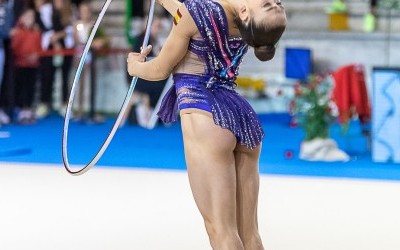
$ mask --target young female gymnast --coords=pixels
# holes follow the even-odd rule
[[[285,12],[280,0],[187,0],[182,4],[175,0],[158,0],[174,17],[174,24],[170,34],[159,55],[155,59],[146,62],[145,58],[151,50],[151,46],[144,48],[141,53],[130,53],[128,57],[128,71],[130,75],[149,80],[158,80],[167,78],[173,72],[175,84],[167,94],[160,109],[159,115],[164,122],[172,122],[176,120],[176,114],[179,109],[181,118],[185,155],[190,183],[195,201],[203,217],[212,248],[218,250],[257,250],[264,249],[258,230],[257,211],[259,184],[258,164],[262,139],[264,134],[257,116],[246,100],[235,91],[235,79],[238,74],[238,67],[250,44],[259,60],[264,61],[272,59],[275,52],[275,46],[285,29],[287,22]]]

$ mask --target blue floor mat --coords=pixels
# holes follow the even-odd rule
[[[297,176],[317,176],[341,178],[381,179],[386,180],[400,180],[400,164],[384,163],[373,163],[365,139],[356,123],[351,125],[350,130],[347,136],[341,136],[339,124],[332,127],[331,135],[337,142],[340,148],[351,154],[351,161],[344,163],[330,163],[302,161],[298,157],[300,143],[304,135],[300,128],[289,128],[290,117],[286,114],[273,114],[260,116],[266,134],[260,160],[260,172],[264,174],[292,175]],[[110,145],[97,165],[112,167],[129,167],[159,169],[169,169],[186,170],[184,159],[182,137],[179,123],[167,127],[159,126],[152,130],[149,130],[135,126],[125,126],[119,129]],[[3,126],[0,131],[8,132],[10,136],[5,138],[0,138],[0,162],[12,162],[61,164],[61,142],[63,123],[63,118],[54,115],[33,125],[26,126],[18,125]],[[88,163],[102,144],[114,121],[111,119],[101,124],[75,122],[71,121],[69,133],[69,145],[68,150],[70,164],[84,164]]]

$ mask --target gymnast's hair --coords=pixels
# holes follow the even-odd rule
[[[261,61],[266,61],[270,60],[275,56],[276,46],[278,42],[286,28],[286,19],[280,19],[273,23],[265,24],[261,23],[257,24],[254,21],[252,17],[249,22],[245,23],[236,17],[234,21],[238,28],[244,41],[250,46],[254,48],[254,52],[257,58]]]

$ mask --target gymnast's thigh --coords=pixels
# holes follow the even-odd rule
[[[215,124],[211,113],[203,110],[191,108],[192,109],[185,109],[180,111],[183,135],[185,147],[185,154],[187,150],[195,150],[197,151],[201,149],[201,152],[215,154],[219,155],[230,154],[235,150],[236,144],[236,139],[233,133],[229,130],[221,127]]]
[[[232,228],[236,228],[236,176],[234,151],[236,144],[236,138],[230,131],[214,124],[213,118],[207,115],[197,112],[185,113],[181,115],[182,128],[184,140],[185,152],[185,156],[188,170],[189,180],[194,198],[199,209],[203,217],[207,223],[212,223],[218,227],[223,225]]]

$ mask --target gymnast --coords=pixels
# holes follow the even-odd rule
[[[183,136],[185,157],[191,189],[198,208],[203,218],[212,248],[216,250],[259,250],[264,249],[258,230],[257,211],[259,187],[259,159],[264,132],[255,112],[246,100],[235,91],[235,82],[240,64],[249,47],[253,47],[255,55],[260,61],[268,61],[274,57],[277,43],[285,29],[287,22],[284,8],[279,0],[187,0],[183,3],[173,0],[157,0],[174,18],[174,25],[158,57],[147,62],[146,57],[151,51],[151,46],[146,47],[139,53],[128,53],[128,74],[152,81],[166,79],[172,72],[174,79],[174,85],[165,96],[158,114],[163,121],[168,123],[176,121],[179,110]]]

